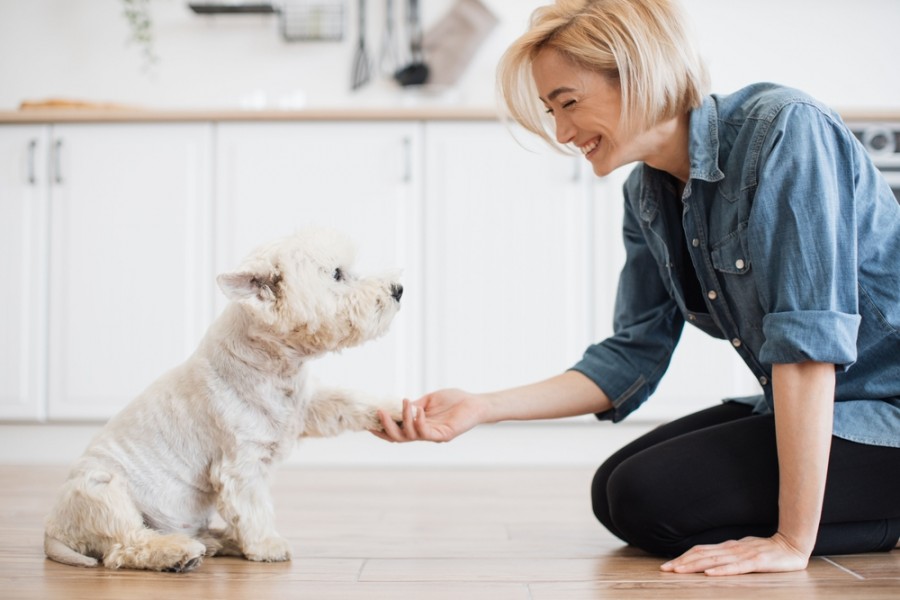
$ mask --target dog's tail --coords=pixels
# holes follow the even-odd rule
[[[86,567],[96,567],[98,564],[98,560],[94,558],[80,554],[57,539],[45,533],[44,542],[44,549],[47,557],[58,562],[73,566]]]

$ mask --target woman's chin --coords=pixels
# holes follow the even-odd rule
[[[592,166],[594,174],[598,177],[604,177],[609,175],[617,167],[604,163],[596,162],[592,162]]]

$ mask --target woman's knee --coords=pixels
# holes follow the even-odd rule
[[[672,531],[668,523],[671,516],[670,512],[669,493],[653,474],[653,470],[639,460],[630,459],[618,465],[608,473],[601,473],[602,466],[595,477],[592,493],[592,502],[595,515],[615,535],[629,544],[655,554],[672,556],[679,552],[681,544],[678,534]],[[599,488],[602,483],[603,489],[601,495]]]
[[[617,464],[613,464],[608,460],[599,467],[593,478],[591,488],[591,497],[592,509],[595,516],[603,525],[613,533],[618,536],[611,522],[607,486],[609,477]]]

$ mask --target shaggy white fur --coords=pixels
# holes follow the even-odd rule
[[[380,428],[376,410],[384,408],[400,419],[401,401],[380,399],[364,392],[318,387],[309,377],[309,359],[378,337],[386,331],[399,306],[402,288],[393,277],[358,277],[352,272],[353,248],[347,240],[331,230],[307,230],[264,247],[249,256],[236,271],[218,276],[217,283],[231,302],[208,331],[195,353],[183,364],[166,373],[106,425],[75,464],[45,525],[45,552],[49,558],[71,565],[160,570],[182,572],[198,567],[204,555],[229,554],[257,561],[289,561],[290,545],[276,533],[267,480],[271,468],[290,452],[299,436],[331,436],[343,431]],[[223,530],[209,528],[216,511],[226,524]]]

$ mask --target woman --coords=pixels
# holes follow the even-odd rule
[[[662,570],[716,575],[805,569],[811,555],[891,550],[900,536],[900,206],[862,148],[835,114],[801,92],[769,84],[754,85],[727,96],[706,95],[706,72],[672,3],[665,0],[561,0],[534,13],[530,30],[509,48],[499,67],[500,91],[513,118],[531,132],[581,150],[599,177],[633,161],[638,163],[624,187],[626,262],[619,281],[613,336],[587,349],[583,359],[567,373],[523,387],[483,395],[444,389],[407,404],[399,427],[383,415],[384,439],[447,441],[481,423],[597,413],[598,418],[619,422],[651,395],[667,367],[685,321],[730,342],[761,383],[763,396],[733,400],[662,426],[618,451],[597,470],[592,489],[593,510],[602,524],[626,542],[671,559]]]

